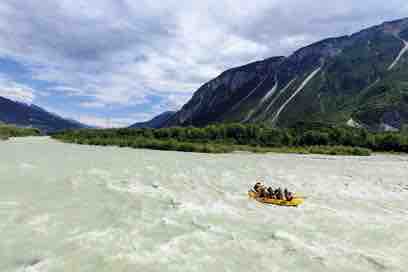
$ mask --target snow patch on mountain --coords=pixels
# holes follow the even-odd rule
[[[266,113],[268,112],[277,100],[282,94],[286,92],[286,91],[292,84],[295,80],[296,79],[292,79],[283,89],[279,91],[279,92],[276,96],[271,102],[266,109],[265,112]]]
[[[260,102],[256,108],[257,109],[250,110],[248,114],[244,120],[241,122],[246,122],[250,120],[252,117],[260,108],[276,91],[278,86],[278,79],[277,81],[276,79],[275,84],[269,92],[262,98]]]
[[[401,39],[401,41],[404,43],[404,47],[403,47],[398,55],[393,62],[389,67],[388,69],[389,71],[393,69],[398,63],[403,55],[408,51],[408,42],[404,40]]]
[[[393,126],[383,122],[383,123],[380,124],[380,129],[381,131],[390,132],[398,132],[399,130],[399,129]]]
[[[262,98],[261,103],[262,104],[267,100],[276,92],[278,85],[278,81],[276,80],[275,84],[271,90]]]
[[[321,69],[321,67],[319,67],[310,74],[302,83],[299,87],[289,98],[279,109],[276,113],[273,119],[272,118],[272,123],[276,122],[276,121],[281,113],[296,95],[303,90],[306,85],[310,82]]]
[[[355,119],[351,118],[347,121],[347,126],[355,128],[362,128],[362,125],[354,120]]]
[[[244,120],[242,120],[243,123],[248,122],[252,117],[255,112],[255,110],[250,110],[248,114]]]
[[[234,111],[236,109],[251,96],[258,90],[261,85],[265,82],[268,77],[267,75],[251,92],[249,92],[247,96],[246,96],[235,105],[231,110],[232,111]]]

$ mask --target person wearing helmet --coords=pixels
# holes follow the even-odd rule
[[[284,199],[287,200],[288,196],[288,190],[286,187],[284,190]]]
[[[282,200],[283,200],[283,196],[282,189],[279,187],[277,190],[276,197],[277,195],[277,199]]]
[[[272,199],[274,199],[275,198],[275,194],[273,189],[271,188],[273,187],[270,187],[267,189],[268,193],[268,197]]]
[[[294,197],[292,192],[288,191],[287,193],[286,200],[288,201],[292,201]]]
[[[254,187],[255,188],[253,188],[255,192],[259,193],[260,191],[261,186],[262,188],[262,183],[261,182],[257,182]]]

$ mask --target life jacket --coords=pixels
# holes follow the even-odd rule
[[[290,192],[288,192],[287,195],[287,197],[286,197],[288,201],[292,201],[293,199],[293,194]]]

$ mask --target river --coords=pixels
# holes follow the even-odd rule
[[[0,271],[8,272],[15,271],[161,271],[278,271],[405,271],[408,266],[408,156],[375,155],[370,157],[333,157],[316,155],[250,154],[241,153],[218,155],[167,152],[111,147],[99,147],[64,144],[45,137],[13,139],[0,143]],[[303,206],[296,208],[265,206],[247,198],[247,190],[258,176],[271,185],[286,187],[307,197]]]

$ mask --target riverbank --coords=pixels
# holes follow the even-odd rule
[[[202,153],[229,153],[239,151],[255,153],[272,153],[295,154],[312,154],[335,155],[343,155],[366,156],[371,155],[371,150],[366,148],[339,146],[295,146],[291,147],[287,146],[279,147],[266,147],[245,145],[205,143],[182,142],[171,140],[166,141],[162,140],[155,140],[143,138],[125,139],[103,138],[92,138],[88,139],[80,138],[75,139],[60,137],[54,135],[53,138],[68,143],[73,143],[83,145],[108,146],[112,146],[136,148],[169,151],[191,152]]]

